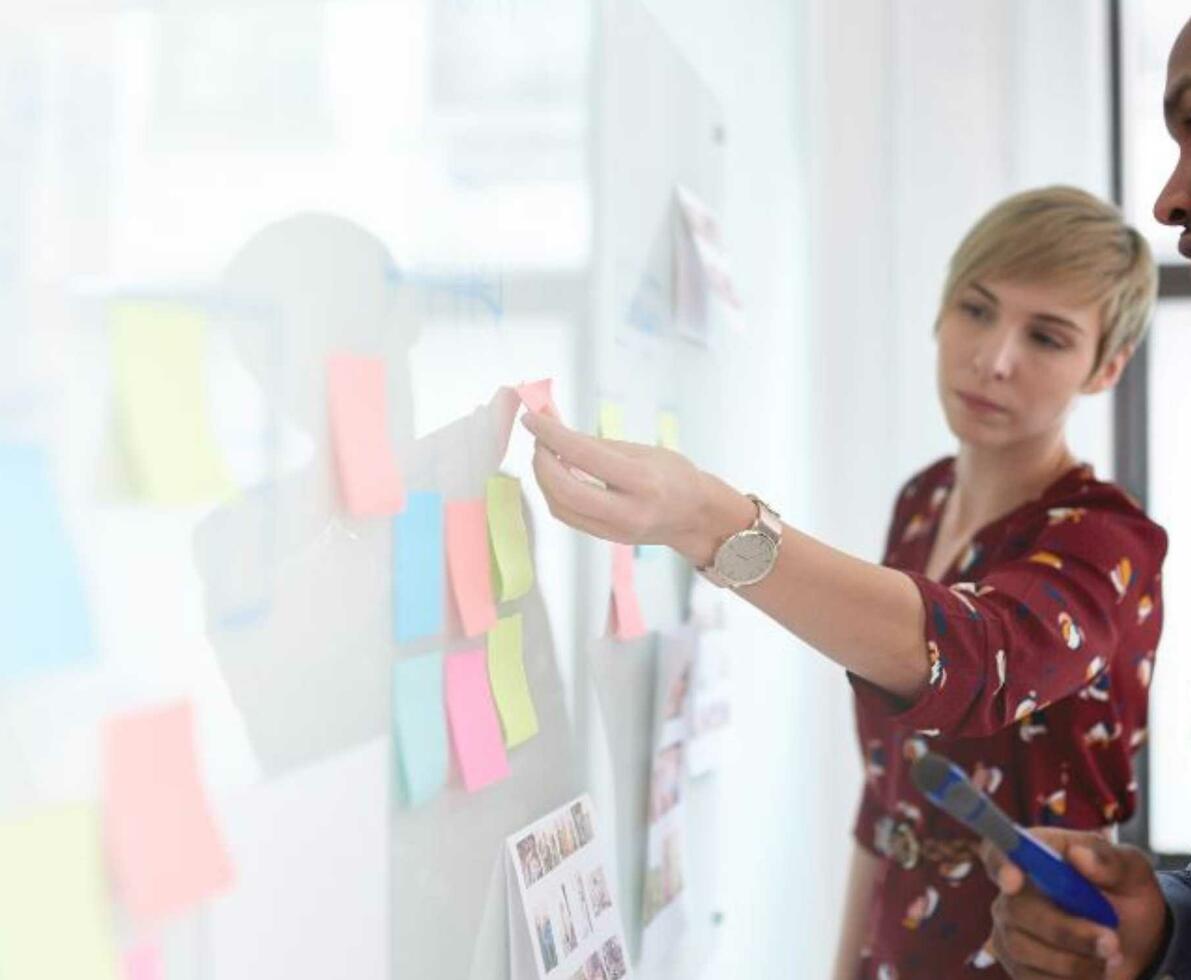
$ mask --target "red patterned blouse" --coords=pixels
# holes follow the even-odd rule
[[[923,576],[944,502],[954,481],[954,459],[943,459],[911,480],[898,499],[883,562],[912,576],[927,611],[924,641],[931,668],[929,685],[913,705],[896,702],[865,680],[851,676],[866,782],[854,832],[857,842],[884,859],[871,909],[860,977],[882,980],[1006,976],[984,946],[991,930],[990,904],[996,895],[977,858],[978,838],[924,800],[909,780],[909,763],[929,747],[958,763],[1016,822],[1096,829],[1128,819],[1137,804],[1132,757],[1146,737],[1147,693],[1161,627],[1160,576],[1167,536],[1117,485],[1097,480],[1088,466],[1074,467],[1036,498],[980,530],[940,583]]]

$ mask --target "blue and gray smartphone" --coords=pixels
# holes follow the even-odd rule
[[[1012,821],[983,793],[973,786],[961,769],[944,757],[935,753],[927,753],[912,764],[911,777],[918,788],[936,805],[996,846],[1025,873],[1037,889],[1067,913],[1114,929],[1118,924],[1117,914],[1103,894],[1059,855]]]

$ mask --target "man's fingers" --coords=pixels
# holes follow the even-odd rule
[[[559,421],[540,413],[525,412],[522,418],[523,425],[537,438],[538,442],[568,463],[614,487],[632,489],[639,484],[639,468],[635,461],[607,441],[574,431]]]
[[[1005,894],[1014,895],[1021,891],[1026,881],[1024,874],[1019,868],[1006,858],[1004,854],[990,842],[985,839],[980,846],[980,856],[988,876]]]
[[[1133,847],[1116,845],[1095,836],[1084,843],[1072,845],[1067,858],[1074,867],[1094,884],[1111,892],[1127,890],[1129,886],[1146,881],[1152,874],[1152,866],[1144,853]]]
[[[1031,889],[1014,896],[1001,895],[993,902],[992,911],[994,922],[1000,927],[1013,929],[1027,934],[1046,946],[1067,951],[1084,957],[1099,958],[1099,943],[1102,935],[1111,933],[1094,923],[1065,914],[1040,894]]]
[[[1012,965],[1011,974],[1014,978],[1035,977],[1056,977],[1100,980],[1103,976],[1104,964],[1100,959],[1051,946],[1041,941],[1035,936],[1020,929],[998,923],[993,935],[992,945],[994,954],[1003,965]]]

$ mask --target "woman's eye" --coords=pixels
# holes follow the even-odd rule
[[[983,321],[991,318],[991,311],[986,305],[969,301],[961,301],[960,305],[961,309],[969,318],[979,321]]]
[[[1049,333],[1039,331],[1032,334],[1032,339],[1041,346],[1053,349],[1064,349],[1066,345]]]

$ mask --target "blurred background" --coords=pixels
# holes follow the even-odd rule
[[[111,719],[180,703],[212,821],[230,835],[233,858],[269,826],[246,827],[237,809],[263,776],[208,639],[194,535],[224,494],[263,486],[312,457],[310,436],[274,413],[227,339],[232,324],[255,317],[216,289],[235,253],[267,223],[312,210],[356,221],[386,245],[400,281],[416,285],[419,334],[409,353],[413,435],[426,435],[487,402],[498,385],[551,376],[563,415],[590,424],[581,406],[601,205],[619,162],[603,158],[597,101],[615,54],[599,0],[48,0],[0,12],[0,473],[8,539],[0,549],[15,637],[0,640],[0,822],[24,827],[39,814],[105,797],[103,757],[118,740]],[[1146,807],[1126,834],[1171,858],[1191,852],[1191,660],[1183,653],[1191,637],[1191,519],[1178,506],[1191,475],[1180,437],[1191,427],[1191,280],[1179,270],[1174,233],[1155,224],[1149,209],[1175,158],[1160,113],[1166,55],[1186,13],[1160,0],[976,0],[958,5],[916,0],[639,0],[640,7],[717,103],[723,123],[722,226],[748,325],[715,352],[724,377],[719,475],[772,501],[790,523],[855,554],[878,559],[895,491],[909,474],[953,448],[935,397],[932,325],[947,259],[963,232],[995,200],[1024,188],[1062,181],[1119,201],[1163,262],[1162,297],[1151,340],[1117,394],[1086,401],[1071,424],[1075,452],[1144,497],[1173,540],[1165,578],[1168,607],[1144,768]],[[673,976],[819,977],[829,975],[861,770],[844,675],[739,602],[724,608],[738,639],[733,660],[734,755],[721,772],[720,923],[711,956]],[[128,951],[153,943],[165,978],[274,976],[243,953],[235,895],[250,863],[231,884],[207,867],[210,896],[147,932],[115,901],[118,941]],[[584,610],[575,537],[553,521],[527,479],[537,566],[567,704],[585,742]],[[206,421],[187,416],[187,493],[156,485],[137,460],[161,435],[138,412],[156,384],[202,388]],[[352,895],[324,896],[301,913],[316,932],[329,904],[383,950],[383,920],[351,915]],[[384,955],[346,953],[342,973],[290,965],[290,976],[385,977]],[[148,354],[135,337],[146,308],[175,329],[165,349]],[[20,648],[49,630],[70,655],[43,671]],[[287,869],[256,869],[258,889],[286,904]],[[505,466],[527,475],[530,440],[515,432]],[[31,831],[30,846],[0,843],[0,855],[55,850],[50,835]],[[167,379],[145,380],[144,357],[175,365]],[[71,598],[56,606],[36,590],[41,581]],[[243,572],[258,542],[226,561]]]

